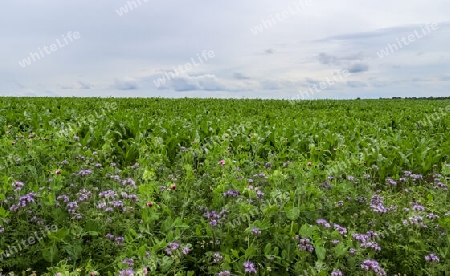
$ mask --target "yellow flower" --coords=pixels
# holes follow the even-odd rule
[[[77,272],[81,272],[82,269],[81,268],[77,268]]]

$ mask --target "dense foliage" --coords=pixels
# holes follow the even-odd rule
[[[448,183],[450,175],[450,116],[450,100],[407,100],[307,101],[188,99],[138,99],[0,98],[0,266],[4,272],[44,275],[379,275],[439,275],[450,270],[450,215]]]

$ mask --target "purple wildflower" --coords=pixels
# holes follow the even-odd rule
[[[219,253],[214,253],[213,258],[214,256],[213,263],[218,263],[222,261],[223,260],[223,256]]]
[[[255,267],[254,264],[255,263],[249,262],[251,261],[247,261],[243,263],[245,270],[246,274],[247,272],[250,273],[255,273],[256,275],[257,271]]]
[[[188,247],[184,247],[182,251],[183,254],[186,255],[189,253],[190,249]]]
[[[335,229],[337,232],[338,230],[341,235],[347,234],[347,229],[337,224],[334,224]]]
[[[329,223],[324,219],[318,219],[316,222],[317,224],[325,226],[326,228],[330,228],[331,227],[330,223]]]
[[[88,175],[92,173],[92,171],[88,169],[89,170],[82,170],[76,175],[80,175],[83,176]]]
[[[307,239],[301,238],[303,239],[299,239],[299,241],[298,248],[303,251],[306,251],[312,253],[314,251],[314,247],[311,245],[311,241],[310,240],[306,238]],[[298,238],[298,236],[295,237]]]
[[[241,193],[237,190],[228,190],[228,191],[223,193],[224,198],[225,197],[229,196],[234,197],[236,197]]]
[[[169,243],[169,244],[165,250],[165,251],[168,255],[172,255],[172,251],[174,251],[178,249],[180,245],[180,244],[176,242],[173,242]]]
[[[24,183],[20,182],[14,182],[13,181],[12,186],[15,187],[14,191],[16,192],[21,190],[24,185]]]
[[[343,276],[343,275],[342,271],[334,269],[331,274],[331,276]]]
[[[116,238],[115,241],[119,246],[123,241],[124,243],[124,237],[120,236]]]
[[[252,233],[256,235],[260,235],[261,233],[261,231],[257,228],[253,228],[252,231]]]
[[[440,261],[438,257],[439,256],[437,256],[434,254],[430,254],[426,256],[425,255],[425,260],[429,262],[436,262],[438,263]]]
[[[367,259],[365,260],[364,260],[360,267],[367,271],[371,270],[377,274],[378,275],[386,275],[386,272],[379,266],[378,262],[374,260]]]
[[[130,259],[125,259],[121,262],[125,264],[126,264],[131,267],[135,266],[134,265],[134,261],[131,257]]]
[[[127,269],[125,270],[119,271],[119,276],[134,276],[134,271],[131,269]]]

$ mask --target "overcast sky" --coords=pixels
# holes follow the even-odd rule
[[[67,0],[3,1],[0,16],[0,96],[82,96],[145,97],[279,98],[368,98],[417,96],[450,96],[450,1],[446,0],[340,0],[303,0],[299,1],[277,0],[180,1],[130,0]]]

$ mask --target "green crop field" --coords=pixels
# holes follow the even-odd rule
[[[295,101],[271,100],[64,98],[0,98],[0,275],[107,275],[353,275],[441,275],[450,272],[450,210],[448,184],[450,175],[450,100],[395,100]]]

